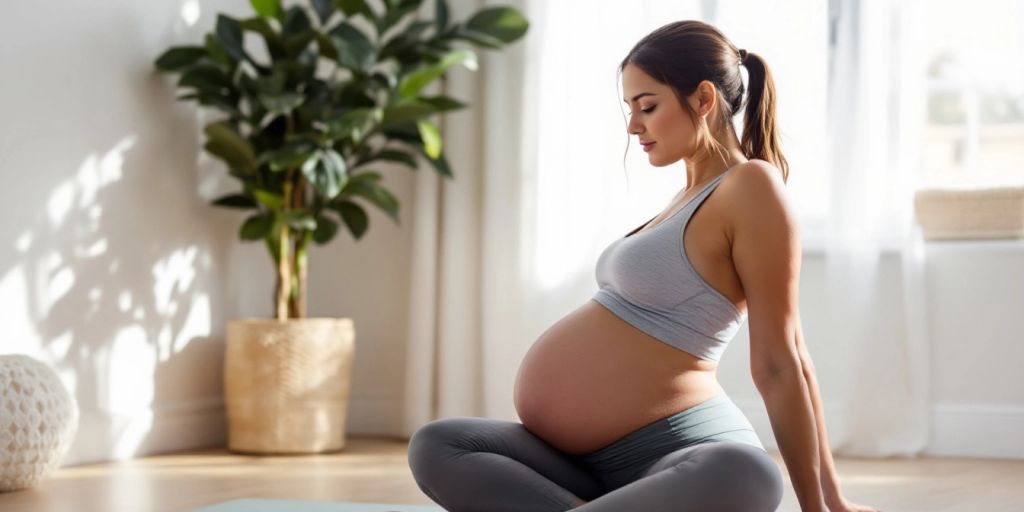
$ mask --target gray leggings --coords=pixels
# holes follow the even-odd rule
[[[681,412],[653,422],[592,453],[578,455],[562,453],[527,430],[521,423],[472,417],[453,417],[431,421],[416,431],[410,440],[408,458],[416,483],[425,494],[449,512],[558,512],[571,509],[583,499],[589,502],[574,508],[580,512],[686,512],[748,512],[775,511],[783,495],[783,482],[779,468],[763,448],[748,420],[724,393]]]

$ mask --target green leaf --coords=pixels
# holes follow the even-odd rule
[[[471,30],[460,26],[455,32],[451,38],[465,40],[484,47],[495,49],[499,49],[504,46],[504,43],[498,38],[488,34]]]
[[[382,37],[394,26],[403,18],[412,12],[418,9],[420,1],[403,1],[397,6],[388,9],[384,16],[376,21],[376,26],[378,34]]]
[[[201,105],[212,107],[216,108],[232,116],[240,118],[244,116],[238,109],[236,104],[232,102],[230,97],[208,92],[203,92],[193,95],[186,95],[190,98],[195,97]],[[181,97],[181,99],[186,97]]]
[[[177,70],[192,64],[198,59],[207,55],[207,51],[204,47],[190,46],[185,46],[181,47],[173,47],[164,52],[155,62],[155,66],[161,71],[172,71]]]
[[[324,215],[316,217],[316,229],[313,234],[313,241],[319,245],[323,245],[330,241],[336,234],[338,226],[337,222]]]
[[[279,0],[250,0],[254,9],[261,17],[268,18],[272,18],[276,16],[280,8]]]
[[[529,24],[519,11],[513,8],[499,6],[480,10],[466,22],[465,28],[471,31],[488,35],[496,38],[505,43],[509,43],[523,36],[528,29]]]
[[[270,233],[274,223],[273,218],[269,215],[261,213],[252,216],[247,219],[240,228],[240,238],[244,240],[257,240],[265,237]]]
[[[303,31],[287,37],[285,45],[287,55],[294,57],[299,55],[309,46],[310,42],[314,40],[315,32],[313,29],[307,29]],[[308,64],[303,61],[298,63],[293,62],[289,62],[285,64],[299,64],[303,65]],[[312,64],[315,66],[315,60]]]
[[[348,179],[346,166],[341,156],[334,149],[318,150],[302,165],[301,170],[307,181],[322,194],[329,199],[334,198],[342,189]]]
[[[286,48],[284,42],[280,36],[273,28],[266,19],[257,17],[243,20],[239,24],[241,29],[258,33],[263,37],[269,53],[273,60],[283,59],[287,54]]]
[[[435,21],[437,28],[437,32],[442,32],[447,26],[449,18],[449,9],[447,0],[436,0],[435,5]]]
[[[328,200],[333,199],[344,187],[348,180],[348,170],[343,158],[338,152],[333,149],[325,149],[321,160],[323,172],[323,180],[322,185],[317,187],[324,195]]]
[[[332,0],[311,0],[312,7],[316,13],[321,25],[321,26],[325,25],[331,16],[335,11],[335,6]]]
[[[338,212],[338,213],[356,239],[360,239],[367,229],[368,225],[368,217],[365,211],[357,204],[350,201],[342,201],[331,205],[331,208]]]
[[[223,160],[232,168],[251,173],[255,167],[255,158],[253,150],[248,141],[238,134],[230,124],[221,121],[209,124],[203,129],[209,139],[203,148]]]
[[[320,54],[329,59],[336,61],[338,61],[339,57],[337,48],[330,37],[320,32],[316,31],[314,34],[314,39],[316,40]]]
[[[272,70],[269,76],[262,76],[253,80],[252,83],[256,85],[257,90],[262,94],[269,94],[271,95],[286,92],[284,91],[287,79],[287,71],[281,66],[275,66]]]
[[[219,67],[208,64],[197,64],[182,74],[178,82],[177,87],[194,87],[201,91],[215,94],[219,94],[225,89],[232,89],[232,84],[230,78]]]
[[[230,58],[236,62],[244,59],[243,39],[242,30],[238,21],[223,14],[218,14],[216,25],[216,34],[217,38]]]
[[[406,165],[414,170],[417,169],[417,162],[414,156],[399,150],[384,149],[375,154],[359,160],[354,166],[357,167],[370,162],[381,160],[398,162]]]
[[[314,155],[316,149],[315,145],[310,142],[302,140],[290,142],[279,148],[263,153],[259,161],[268,163],[271,170],[276,172],[284,170],[294,166],[300,165]]]
[[[454,177],[449,164],[443,152],[435,160],[427,155],[422,145],[414,141],[407,142],[420,153],[424,155],[426,159],[442,176],[450,179]]]
[[[384,116],[383,109],[379,108],[359,108],[348,111],[338,118],[330,118],[325,120],[328,128],[328,134],[333,138],[347,137],[357,144],[361,142],[365,136],[371,132],[377,124],[381,123]]]
[[[259,94],[259,102],[269,111],[278,114],[284,114],[286,115],[303,103],[305,96],[301,93],[287,92],[276,94]]]
[[[341,22],[329,32],[330,39],[336,46],[339,64],[349,69],[366,72],[376,63],[376,47],[362,31],[351,25]]]
[[[422,102],[415,100],[402,100],[383,108],[383,118],[381,124],[384,126],[391,126],[402,123],[421,119],[436,113],[436,109],[431,104]]]
[[[311,23],[304,9],[298,5],[293,5],[286,11],[284,21],[282,25],[282,33],[285,37],[303,32],[312,28]]]
[[[284,205],[284,199],[282,195],[275,192],[256,187],[252,187],[251,192],[259,203],[263,204],[267,208],[272,211],[277,211],[282,209]]]
[[[282,213],[282,220],[295,230],[311,231],[316,229],[316,222],[313,216],[308,212],[299,210]]]
[[[224,47],[213,33],[206,33],[204,40],[204,47],[212,59],[225,65],[231,65],[232,62]]]
[[[359,180],[353,179],[350,183],[347,189],[351,194],[364,197],[387,213],[396,222],[400,221],[398,213],[399,209],[399,202],[396,197],[374,180],[362,179]],[[358,175],[363,176],[370,173],[368,172]]]
[[[417,125],[422,140],[423,140],[425,153],[432,159],[436,159],[440,156],[442,148],[442,141],[440,131],[437,125],[427,120],[418,120]]]
[[[411,73],[404,78],[399,85],[399,95],[405,98],[411,98],[417,95],[427,85],[441,76],[450,67],[459,63],[464,63],[467,68],[475,71],[477,67],[476,54],[470,50],[460,49],[448,53],[437,63],[426,66]]]
[[[214,205],[231,208],[249,209],[258,207],[257,203],[250,197],[245,194],[229,194],[221,197],[211,203]]]
[[[437,95],[439,96],[423,97],[419,97],[418,101],[431,105],[435,110],[440,112],[463,109],[468,107],[469,105],[444,95]]]
[[[350,17],[361,14],[369,21],[376,21],[376,15],[367,3],[363,0],[335,0],[335,4],[343,11],[346,17]]]

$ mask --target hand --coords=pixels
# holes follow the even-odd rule
[[[840,496],[837,500],[828,505],[829,512],[882,512],[878,509],[873,507],[855,504]]]

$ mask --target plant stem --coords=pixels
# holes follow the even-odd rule
[[[280,226],[280,238],[278,266],[278,292],[276,312],[276,318],[280,321],[284,321],[288,319],[288,304],[291,290],[290,249],[290,230],[287,222],[282,222]],[[284,211],[287,211],[287,199],[291,188],[290,177],[295,169],[288,169],[289,180],[284,183],[284,196],[286,199],[286,203]]]

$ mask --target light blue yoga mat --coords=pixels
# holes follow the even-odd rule
[[[192,510],[194,512],[444,512],[444,509],[435,505],[414,505],[321,501],[285,500],[248,499],[238,499]]]

